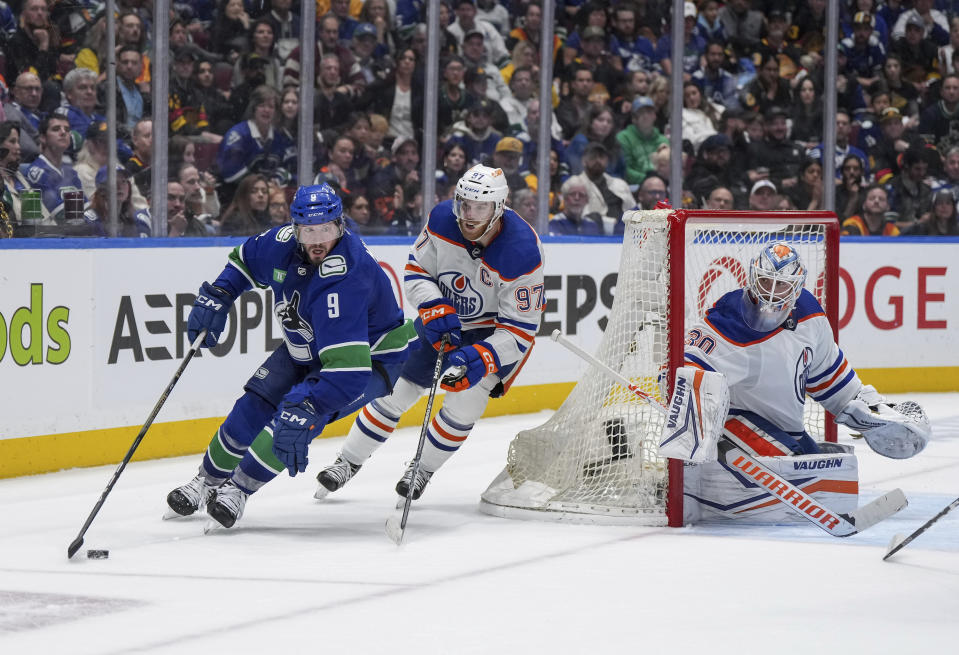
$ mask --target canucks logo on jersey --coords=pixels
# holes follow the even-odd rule
[[[309,322],[301,317],[298,310],[301,298],[299,291],[294,291],[289,301],[279,301],[274,308],[274,312],[284,331],[284,338],[291,356],[298,361],[310,362],[312,358],[309,345],[314,340],[314,334]],[[295,343],[301,339],[304,343]],[[301,338],[295,340],[294,335]]]
[[[473,287],[470,279],[464,274],[454,271],[441,273],[438,280],[438,285],[443,295],[452,301],[459,316],[464,319],[476,318],[482,314],[483,306],[483,299],[481,294]]]

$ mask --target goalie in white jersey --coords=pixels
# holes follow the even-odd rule
[[[678,370],[676,390],[670,404],[673,417],[692,408],[702,429],[690,430],[669,418],[660,447],[662,455],[695,461],[715,460],[716,444],[721,435],[751,455],[771,457],[812,454],[835,449],[837,445],[814,441],[803,429],[804,406],[807,394],[836,416],[836,421],[862,433],[871,448],[880,454],[894,458],[909,458],[923,450],[930,435],[929,423],[920,405],[909,401],[892,406],[872,386],[864,386],[834,339],[832,329],[817,299],[803,287],[807,272],[795,249],[784,242],[765,246],[750,263],[747,287],[724,294],[697,324],[688,331],[685,346],[685,367]],[[728,415],[724,400],[728,392]]]
[[[441,202],[431,212],[426,225],[412,247],[405,270],[405,296],[418,307],[419,317],[415,322],[421,347],[412,353],[390,395],[367,404],[359,414],[335,462],[318,474],[317,499],[342,487],[393,432],[400,418],[432,384],[435,362],[444,334],[450,337],[443,369],[456,366],[461,373],[455,378],[443,377],[442,388],[448,391],[442,407],[430,423],[412,497],[418,499],[431,476],[460,448],[491,398],[505,394],[531,351],[544,304],[543,249],[534,229],[505,204],[509,190],[502,170],[479,165],[469,169],[457,183],[454,199]],[[397,493],[405,497],[411,484],[412,463],[396,486]]]

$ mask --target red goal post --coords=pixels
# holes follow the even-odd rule
[[[838,257],[839,221],[833,212],[817,211],[768,212],[692,210],[638,210],[625,213],[626,226],[614,304],[596,356],[645,392],[666,403],[671,394],[675,368],[682,366],[685,332],[722,294],[745,285],[749,261],[764,244],[783,240],[797,248],[808,271],[806,287],[819,299],[838,338]],[[498,516],[593,523],[682,526],[683,522],[682,461],[660,459],[656,449],[663,418],[622,386],[611,382],[601,371],[588,369],[560,408],[545,424],[518,434],[511,443],[506,467],[482,495],[481,510]],[[835,441],[836,425],[820,406],[807,398],[806,429],[814,438]]]

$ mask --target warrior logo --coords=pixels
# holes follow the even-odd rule
[[[298,311],[301,298],[299,291],[294,291],[289,301],[284,300],[276,303],[274,311],[277,318],[284,330],[284,338],[287,343],[291,356],[298,361],[311,361],[311,355],[308,344],[315,338],[311,325],[301,317]],[[304,343],[294,343],[293,339],[294,335],[298,335]]]
[[[452,301],[458,315],[462,318],[467,320],[481,315],[484,306],[482,295],[473,287],[469,278],[461,273],[453,271],[440,274],[438,281],[441,293]]]
[[[797,360],[795,376],[795,390],[797,400],[804,405],[806,393],[806,384],[809,373],[809,368],[812,363],[813,357],[813,350],[809,346],[805,347]]]

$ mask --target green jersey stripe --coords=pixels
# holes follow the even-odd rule
[[[207,451],[211,461],[218,470],[228,474],[239,464],[241,458],[229,452],[221,440],[221,433],[219,428],[209,445]]]
[[[263,429],[258,435],[251,446],[250,451],[256,460],[265,467],[277,473],[284,471],[285,467],[273,453],[272,447],[273,439],[271,432],[267,429]]]
[[[407,319],[404,323],[396,328],[382,335],[372,347],[373,354],[384,354],[394,352],[401,351],[408,347],[408,344],[418,338],[411,319]]]
[[[242,251],[242,245],[235,247],[233,251],[230,252],[228,264],[231,265],[239,271],[242,275],[248,279],[253,286],[261,288],[267,288],[267,285],[259,282],[254,278],[253,274],[244,262]]]
[[[318,353],[324,371],[333,371],[347,369],[371,369],[371,355],[368,343],[361,342],[357,343],[346,342],[325,348]]]

